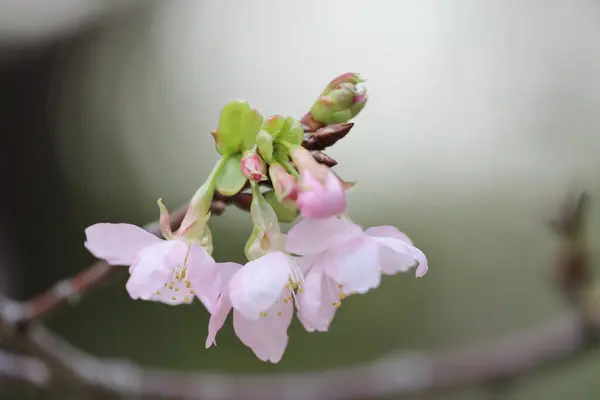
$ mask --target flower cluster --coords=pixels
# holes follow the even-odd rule
[[[178,230],[172,232],[168,211],[159,199],[161,239],[134,225],[102,223],[87,227],[85,245],[91,253],[113,265],[129,266],[130,277],[125,286],[131,298],[159,302],[171,305],[190,304],[197,298],[211,314],[206,341],[207,348],[215,344],[217,334],[231,312],[235,332],[241,341],[252,350],[260,360],[278,363],[282,357],[288,342],[287,331],[294,313],[307,331],[326,331],[346,296],[364,293],[379,286],[382,276],[415,269],[418,278],[427,272],[427,258],[404,233],[389,225],[364,230],[349,219],[346,208],[346,184],[328,167],[316,161],[312,154],[303,147],[304,131],[302,125],[291,117],[274,116],[266,119],[244,101],[233,101],[226,105],[221,114],[218,128],[212,132],[220,158],[206,181],[194,195]],[[208,224],[211,204],[216,191],[225,196],[234,196],[248,189],[252,195],[250,211],[254,229],[244,248],[248,262],[244,265],[230,262],[218,263],[212,258],[212,237]],[[356,116],[368,98],[357,74],[344,74],[332,81],[311,109],[314,118],[323,125],[343,123]],[[281,232],[280,222],[298,220],[286,234]]]

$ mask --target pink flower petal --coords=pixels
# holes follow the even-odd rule
[[[381,270],[378,257],[378,246],[374,241],[363,238],[356,238],[346,243],[331,250],[324,261],[325,265],[324,271],[328,275],[338,284],[344,293],[364,293],[371,289],[378,287],[381,280]]]
[[[169,285],[173,278],[173,273],[178,262],[183,262],[187,249],[187,244],[181,240],[174,240],[172,241],[162,241],[141,251],[137,259],[133,265],[131,276],[127,282],[126,288],[132,298],[135,299],[163,301],[168,304],[181,304],[184,300],[183,296],[176,296],[176,300],[172,300],[175,287],[170,290]]]
[[[312,255],[322,253],[351,239],[362,235],[362,228],[350,221],[333,217],[324,219],[303,219],[290,229],[286,236],[285,248],[288,252],[300,255]]]
[[[399,239],[403,240],[412,245],[413,243],[411,239],[404,233],[398,230],[396,227],[387,225],[389,226],[378,226],[369,228],[365,230],[365,234],[369,236],[376,237],[390,237]]]
[[[324,186],[315,178],[309,170],[302,171],[300,186],[301,190],[298,195],[297,203],[303,218],[325,218],[330,216],[339,214],[346,210],[346,198],[344,188],[339,180],[332,171],[328,172]]]
[[[226,262],[228,263],[220,263],[216,264],[219,277],[221,293],[214,308],[209,321],[208,330],[208,334],[205,345],[208,349],[212,344],[216,345],[216,336],[218,332],[223,326],[232,307],[229,297],[229,283],[231,279],[239,270],[242,266],[236,263]]]
[[[84,245],[95,257],[106,260],[110,265],[123,265],[128,266],[133,264],[138,253],[144,249],[162,241],[158,238],[140,227],[129,224],[98,223],[85,229],[86,239]]]
[[[372,239],[380,245],[380,261],[383,273],[390,275],[400,272],[406,272],[416,267],[416,276],[421,277],[425,275],[428,270],[428,263],[425,254],[419,249],[403,240],[389,237],[378,237]]]
[[[230,282],[229,289],[230,297],[233,307],[249,319],[259,319],[261,314],[269,309],[281,296],[285,285],[288,283],[292,266],[290,257],[280,252],[274,252],[249,262],[238,271],[233,277]]]
[[[185,292],[192,296],[194,295],[202,302],[210,313],[215,306],[219,295],[221,291],[221,279],[217,270],[216,264],[213,258],[208,254],[204,248],[195,243],[192,243],[187,260],[187,279]]]
[[[287,330],[291,322],[293,311],[293,307],[291,302],[286,303],[280,302],[267,311],[267,315],[258,319],[250,319],[246,318],[240,313],[234,310],[233,323],[234,329],[239,339],[247,346],[251,348],[254,353],[260,360],[274,363],[278,363],[281,359],[287,346],[288,340]]]
[[[208,329],[208,334],[206,339],[205,346],[207,348],[211,347],[212,345],[216,345],[216,336],[218,332],[223,326],[232,307],[228,294],[222,294],[218,300],[209,320]]]
[[[297,317],[308,332],[318,331],[327,331],[337,309],[334,304],[338,299],[334,294],[335,292],[329,289],[330,282],[328,282],[329,278],[324,274],[322,265],[316,264],[310,271],[306,277],[303,288],[303,292],[298,294],[298,304]]]

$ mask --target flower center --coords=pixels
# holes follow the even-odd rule
[[[273,307],[276,311],[279,318],[283,315],[283,309],[287,307],[292,307],[294,301],[299,310],[299,305],[297,299],[297,293],[303,293],[304,278],[300,269],[293,259],[291,262],[290,276],[288,278],[288,282],[284,287],[282,298],[278,299]],[[260,317],[266,317],[270,314],[266,311],[260,313]]]
[[[188,271],[187,260],[191,246],[190,245],[183,263],[176,266],[173,271],[171,280],[164,283],[163,286],[158,288],[153,297],[164,302],[172,304],[191,303],[195,295],[195,293],[191,286],[191,283],[188,278]]]
[[[333,301],[332,304],[335,308],[341,307],[342,301],[346,298],[348,294],[344,290],[343,284],[338,284],[332,280],[328,279],[326,282],[326,287],[329,291],[332,298],[337,300]],[[352,295],[356,294],[356,292],[349,293]]]

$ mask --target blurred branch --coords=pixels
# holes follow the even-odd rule
[[[571,359],[600,342],[600,312],[588,294],[591,278],[584,230],[585,212],[589,197],[583,194],[569,197],[558,216],[551,224],[561,238],[556,268],[560,289],[574,310],[548,324],[504,338],[470,346],[430,353],[393,354],[359,366],[312,373],[290,373],[270,375],[195,372],[185,373],[146,369],[127,361],[100,359],[79,350],[37,322],[73,298],[83,294],[109,280],[125,268],[112,267],[100,260],[73,277],[58,283],[46,292],[26,302],[19,302],[0,296],[0,338],[10,349],[28,355],[22,356],[0,351],[0,377],[21,381],[47,389],[56,385],[105,394],[181,400],[254,398],[261,399],[348,399],[369,397],[413,395],[485,384],[510,382],[559,362]],[[353,124],[341,124],[324,127],[316,123],[308,113],[302,120],[305,130],[304,144],[321,163],[336,163],[320,151],[347,135]],[[252,197],[247,192],[231,197],[216,194],[212,206],[212,214],[219,215],[231,204],[247,211]],[[171,214],[172,227],[177,228],[187,209],[183,207]],[[157,221],[144,227],[157,236],[160,232]]]
[[[0,378],[16,380],[22,381],[39,387],[44,387],[48,384],[50,376],[50,372],[44,363],[34,358],[10,353],[0,350]]]

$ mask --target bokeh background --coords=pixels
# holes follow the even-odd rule
[[[274,0],[170,1],[2,1],[0,5],[0,172],[5,192],[0,197],[0,289],[17,298],[26,298],[94,261],[83,247],[83,228],[98,221],[144,223],[157,218],[156,198],[162,197],[169,208],[179,207],[197,189],[217,158],[209,131],[216,127],[220,107],[233,98],[246,98],[265,115],[280,114],[301,117],[330,78],[351,70],[367,77],[370,99],[351,134],[327,152],[341,163],[336,169],[346,179],[360,182],[349,196],[352,219],[366,226],[392,223],[410,235],[429,257],[430,273],[419,281],[410,275],[387,278],[379,290],[346,301],[327,334],[307,334],[294,322],[286,355],[279,365],[263,364],[233,336],[230,321],[219,335],[217,348],[204,349],[207,315],[200,305],[174,308],[129,300],[122,280],[92,293],[48,321],[53,329],[87,351],[105,357],[126,357],[148,366],[219,371],[275,372],[314,370],[355,365],[396,350],[445,348],[501,336],[544,322],[565,308],[553,284],[551,267],[558,241],[543,222],[572,186],[586,187],[595,199],[600,196],[600,5],[594,0],[466,0],[278,1]],[[595,399],[600,388],[600,352],[594,351],[550,371],[524,379],[497,394],[483,388],[429,397],[433,399]],[[211,221],[218,260],[243,261],[243,246],[252,229],[249,215],[232,208]],[[600,213],[593,211],[590,224],[592,247],[600,245]],[[5,390],[5,399],[36,395]]]

